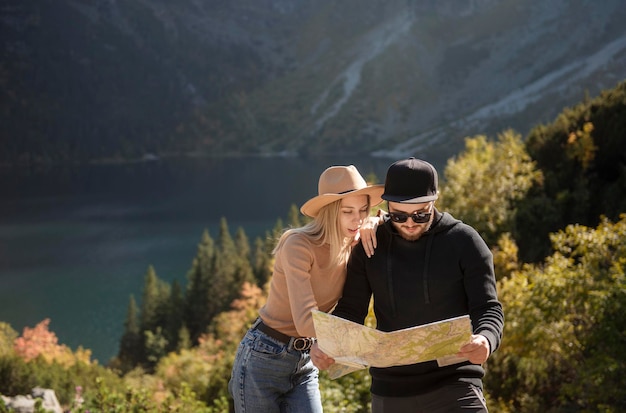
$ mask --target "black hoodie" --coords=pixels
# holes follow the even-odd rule
[[[475,229],[445,213],[436,212],[430,229],[414,242],[402,238],[388,220],[377,229],[377,249],[371,258],[367,257],[360,243],[354,248],[348,266],[348,272],[343,295],[332,314],[362,324],[367,314],[370,298],[373,294],[377,329],[384,331],[393,331],[469,314],[474,334],[481,334],[487,338],[492,352],[499,347],[502,334],[504,319],[502,307],[497,297],[492,255],[488,247]],[[383,368],[371,368],[372,384],[371,393],[381,396],[404,397],[427,392],[441,385],[456,381],[467,381],[482,387],[483,367],[466,362],[440,368],[435,360],[411,365]]]

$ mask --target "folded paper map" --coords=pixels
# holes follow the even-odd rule
[[[471,333],[471,322],[467,315],[444,320],[437,322],[390,332],[384,332],[316,310],[312,312],[319,348],[328,355],[334,358],[335,362],[328,371],[329,377],[335,379],[351,372],[369,367],[386,367],[413,364],[437,359],[440,366],[456,363],[467,360],[456,356],[460,347],[470,341]]]

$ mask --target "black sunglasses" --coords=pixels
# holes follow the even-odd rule
[[[422,212],[410,214],[404,213],[400,213],[390,212],[389,214],[391,221],[399,223],[403,223],[407,221],[409,217],[416,223],[427,223],[430,219],[432,213],[428,213]]]

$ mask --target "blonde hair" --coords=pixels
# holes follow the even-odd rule
[[[274,256],[280,249],[286,238],[292,234],[297,233],[305,235],[313,244],[319,246],[328,243],[330,246],[330,258],[328,268],[346,263],[352,248],[353,237],[345,237],[339,224],[339,216],[341,208],[341,199],[322,207],[315,218],[307,224],[301,227],[287,229],[280,237],[273,251]],[[368,212],[370,205],[370,198],[368,195]]]

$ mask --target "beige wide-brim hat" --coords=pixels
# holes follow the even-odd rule
[[[303,214],[310,217],[316,217],[322,207],[348,196],[357,195],[369,195],[370,199],[370,206],[375,206],[382,202],[381,196],[384,189],[384,185],[368,185],[355,166],[351,165],[347,166],[333,166],[326,169],[320,176],[318,186],[318,195],[304,203],[300,209]]]

